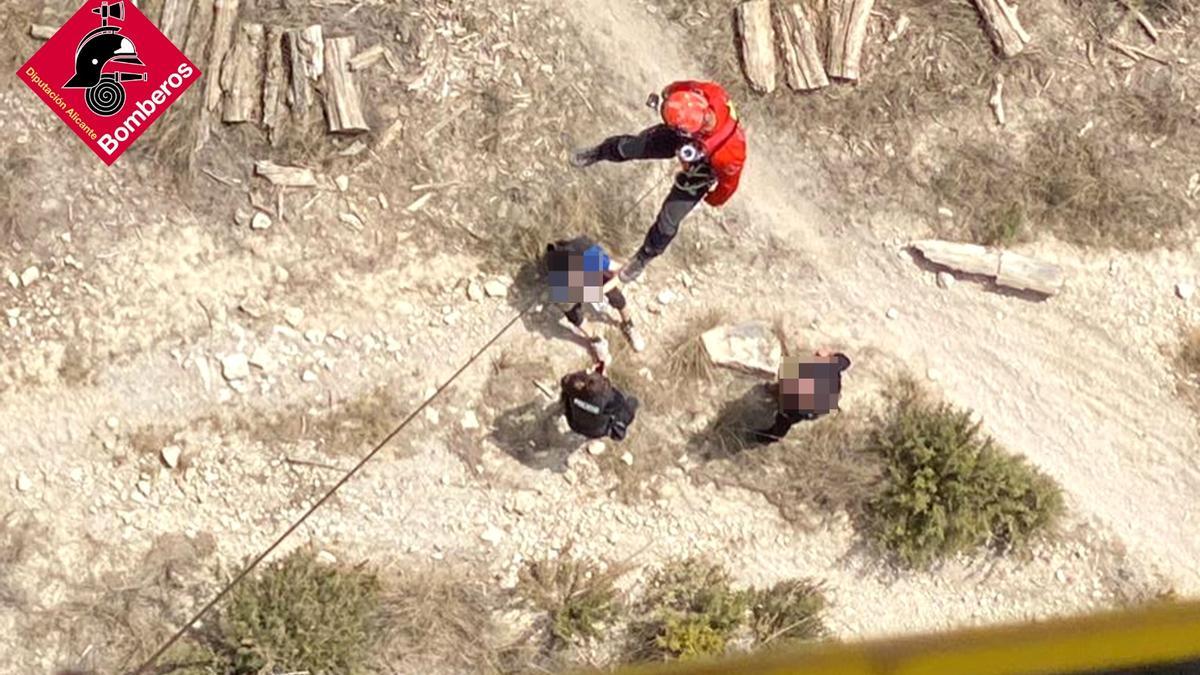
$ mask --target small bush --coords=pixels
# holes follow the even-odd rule
[[[970,413],[927,401],[910,381],[901,382],[892,393],[895,403],[889,417],[872,436],[869,447],[881,455],[886,464],[883,491],[868,504],[868,522],[875,541],[905,565],[923,567],[940,558],[986,545],[1001,549],[1016,547],[1053,524],[1063,509],[1062,495],[1054,482],[1018,457],[1007,454],[988,438],[980,438],[979,425],[970,421]]]
[[[594,562],[573,557],[568,545],[557,558],[530,562],[521,572],[519,590],[525,599],[549,616],[552,647],[558,647],[583,640],[600,637],[602,627],[616,617],[619,607],[615,580],[622,574],[620,569],[601,570]]]
[[[661,659],[670,658],[688,659],[723,655],[729,641],[745,623],[749,600],[749,593],[732,589],[728,572],[719,566],[695,559],[686,559],[669,563],[653,575],[643,601],[650,618],[635,628],[640,657]]]
[[[769,589],[755,591],[752,612],[752,627],[758,644],[764,646],[780,641],[809,640],[820,638],[828,633],[820,615],[828,605],[820,586],[807,580],[791,579],[779,582]]]
[[[269,566],[235,587],[222,610],[213,639],[214,652],[221,655],[228,673],[247,673],[306,671],[314,675],[352,675],[366,672],[380,634],[382,601],[381,585],[374,573],[322,564],[310,552],[298,551]]]

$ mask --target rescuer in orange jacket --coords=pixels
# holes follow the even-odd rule
[[[599,145],[574,152],[570,162],[581,169],[600,161],[621,162],[636,159],[664,159],[676,157],[682,162],[682,171],[675,176],[674,183],[640,249],[620,273],[620,281],[627,282],[637,279],[647,262],[663,252],[678,232],[679,224],[702,199],[713,206],[722,206],[736,191],[746,156],[746,140],[735,110],[724,89],[716,83],[697,81],[678,81],[667,86],[660,95],[651,95],[647,103],[659,111],[663,122],[634,135],[611,136]]]

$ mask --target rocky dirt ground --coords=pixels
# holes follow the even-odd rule
[[[682,34],[656,7],[623,0],[542,4],[478,0],[452,3],[313,3],[311,17],[392,46],[403,67],[364,71],[373,131],[358,152],[350,139],[313,138],[271,149],[253,129],[219,129],[183,177],[162,153],[170,140],[149,135],[110,170],[97,161],[14,79],[0,89],[1,198],[0,303],[8,325],[0,334],[0,510],[10,542],[24,532],[25,549],[0,556],[0,672],[30,673],[83,663],[114,672],[147,648],[100,622],[140,594],[158,592],[157,619],[177,623],[217,587],[209,567],[229,571],[266,546],[404,416],[510,320],[525,301],[510,228],[555,214],[555,199],[573,189],[625,206],[667,176],[666,166],[610,166],[574,174],[565,167],[566,147],[651,123],[640,101],[667,80],[704,74]],[[713,410],[710,402],[683,397],[639,421],[660,443],[531,456],[497,428],[549,403],[530,380],[550,384],[585,361],[583,351],[557,333],[549,311],[519,322],[291,539],[287,546],[314,545],[336,559],[471,570],[500,587],[512,586],[519,563],[566,546],[599,558],[647,563],[698,552],[725,562],[747,584],[800,576],[827,581],[835,636],[858,638],[1106,609],[1169,587],[1186,596],[1200,592],[1200,473],[1195,416],[1176,396],[1168,352],[1180,325],[1200,322],[1198,304],[1175,297],[1174,286],[1200,270],[1200,245],[1141,253],[1086,249],[1046,240],[1021,247],[1069,269],[1068,289],[1049,301],[1035,302],[964,280],[944,290],[902,248],[925,228],[922,215],[861,210],[772,119],[750,119],[751,158],[741,192],[727,210],[699,212],[631,294],[653,348],[633,358],[653,376],[663,363],[665,337],[705,311],[785,321],[800,344],[836,343],[859,355],[843,408],[871,407],[879,381],[902,366],[924,375],[947,400],[979,412],[988,433],[1053,476],[1067,492],[1070,515],[1062,537],[1022,558],[962,558],[930,572],[897,572],[866,551],[844,515],[815,513],[808,527],[785,520],[763,496],[718,480],[739,466],[688,455],[685,434]],[[250,170],[261,158],[315,167],[320,187],[278,195]],[[658,202],[654,196],[637,205],[618,253],[631,252]],[[70,3],[30,2],[9,20],[62,21]],[[0,52],[14,69],[37,44],[23,33]],[[251,229],[245,216],[256,205],[277,203],[269,228]],[[148,574],[199,559],[205,574]],[[279,18],[279,7],[250,2],[250,11]],[[644,479],[646,491],[617,489]]]

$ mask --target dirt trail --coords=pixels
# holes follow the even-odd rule
[[[1156,567],[1184,593],[1200,593],[1200,520],[1195,516],[1200,484],[1195,423],[1192,414],[1175,398],[1169,378],[1088,314],[1108,298],[1089,297],[1079,284],[1045,303],[998,295],[967,283],[946,292],[929,283],[929,275],[864,228],[847,227],[836,239],[824,235],[818,208],[796,197],[797,187],[810,181],[800,163],[772,138],[771,120],[750,120],[750,160],[733,208],[750,228],[770,228],[801,251],[823,281],[815,288],[796,288],[791,299],[797,308],[893,354],[896,359],[919,372],[935,367],[947,398],[983,413],[986,429],[1010,449],[1023,453],[1062,483],[1074,508],[1111,528],[1141,562]],[[679,54],[685,38],[627,0],[616,0],[602,5],[571,0],[567,10],[624,79],[613,87],[633,101],[669,81],[701,74],[694,63]],[[900,317],[890,322],[884,313],[895,306]]]

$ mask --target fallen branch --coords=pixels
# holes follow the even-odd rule
[[[1159,38],[1159,34],[1157,30],[1146,16],[1139,10],[1133,6],[1126,0],[1120,0],[1121,3],[1128,11],[1132,13],[1138,23],[1154,42],[1158,42]]]
[[[994,87],[993,92],[989,100],[989,104],[992,108],[998,124],[1003,127],[1006,122],[1004,104],[1002,95],[1003,89],[1004,78],[1002,74],[996,73],[994,80]]]

